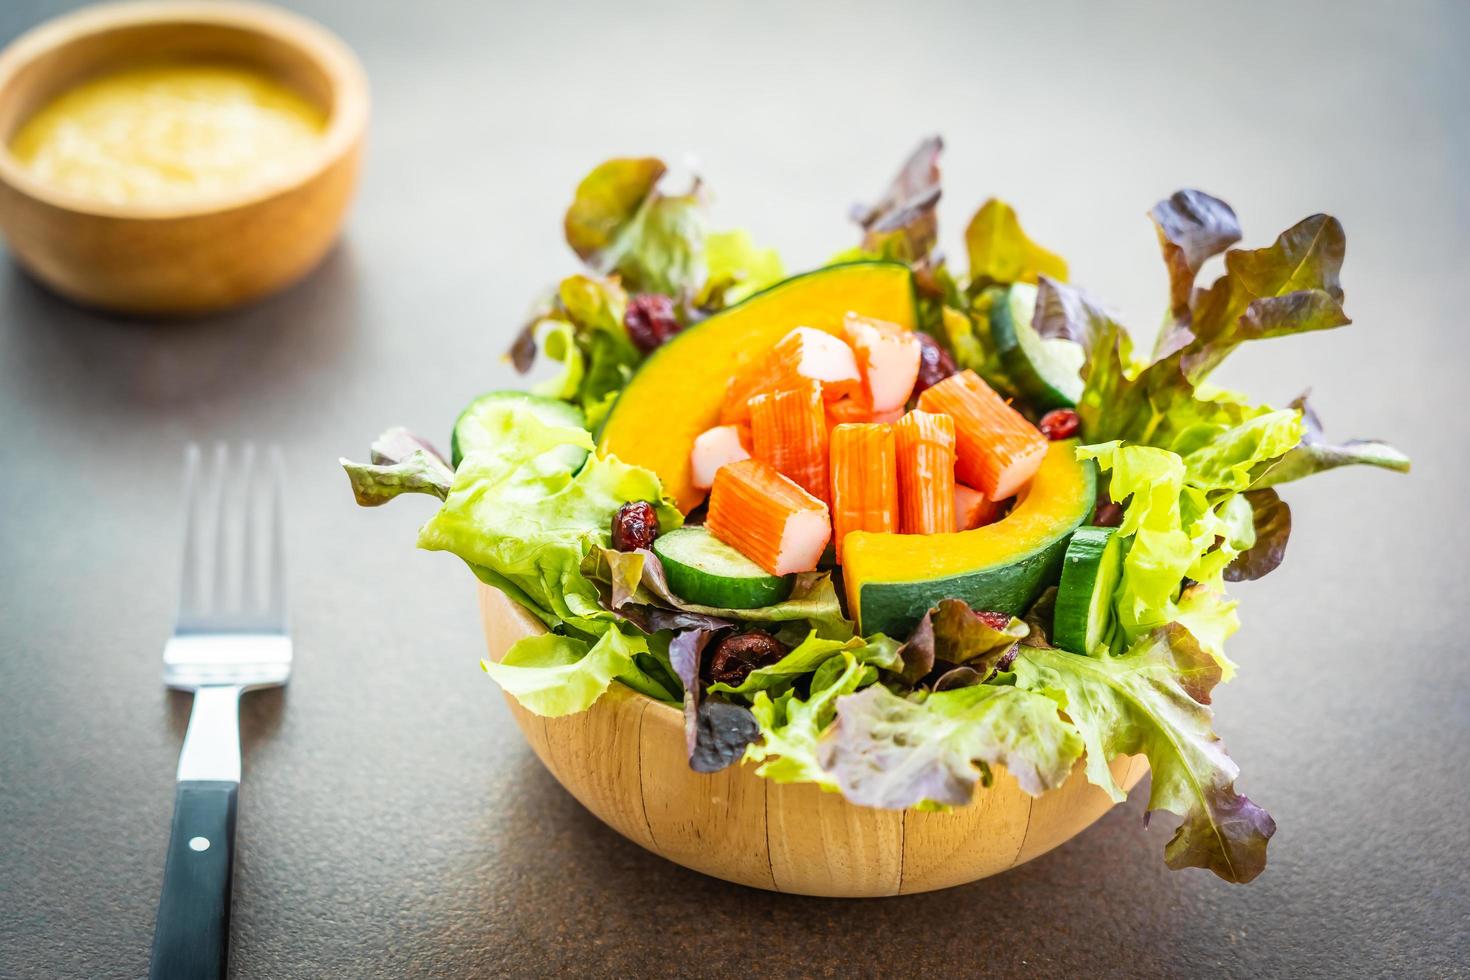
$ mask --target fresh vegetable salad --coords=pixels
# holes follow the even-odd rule
[[[690,766],[705,773],[747,760],[766,779],[814,783],[864,807],[939,808],[969,805],[1001,765],[1034,796],[1060,785],[1077,768],[1117,801],[1124,798],[1106,763],[1120,754],[1144,754],[1153,772],[1148,806],[1183,818],[1164,851],[1169,867],[1204,867],[1235,883],[1263,870],[1273,819],[1236,789],[1237,767],[1212,729],[1211,690],[1236,672],[1224,645],[1240,624],[1226,584],[1264,576],[1282,562],[1292,521],[1281,484],[1350,463],[1407,471],[1408,459],[1382,441],[1329,442],[1305,395],[1280,409],[1211,384],[1210,375],[1239,344],[1348,324],[1339,277],[1345,238],[1337,219],[1313,214],[1259,249],[1234,248],[1243,235],[1232,208],[1202,191],[1178,191],[1149,211],[1169,276],[1164,325],[1148,354],[1093,295],[1069,283],[1066,262],[1028,237],[1010,205],[987,200],[966,227],[967,275],[936,252],[940,140],[923,142],[876,205],[856,210],[862,240],[821,268],[788,277],[777,255],[742,232],[707,229],[703,187],[671,194],[658,159],[610,159],[584,178],[564,219],[568,242],[583,263],[536,312],[508,355],[524,373],[540,354],[553,369],[527,391],[496,391],[473,399],[453,426],[449,459],[401,428],[381,435],[367,464],[343,462],[359,503],[372,506],[409,491],[443,500],[420,532],[419,547],[451,552],[542,621],[548,632],[522,641],[483,669],[530,712],[554,717],[587,710],[615,682],[684,711]],[[1203,262],[1224,253],[1224,271],[1207,286],[1196,281]]]

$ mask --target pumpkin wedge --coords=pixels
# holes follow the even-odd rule
[[[1076,459],[1077,440],[1052,442],[1038,471],[1009,513],[997,522],[969,531],[922,535],[851,532],[843,543],[843,564],[849,614],[858,620],[862,633],[883,632],[891,636],[907,636],[928,608],[944,598],[961,598],[975,608],[1020,615],[1046,586],[1057,582],[1069,537],[1091,516],[1096,494],[1093,463]]]
[[[905,265],[890,262],[866,261],[835,265],[787,279],[678,334],[646,360],[618,398],[599,434],[599,451],[656,471],[666,492],[687,513],[705,497],[692,481],[691,454],[695,438],[718,423],[721,407],[731,380],[799,325],[840,336],[847,313],[852,312],[913,330],[917,321],[911,273]]]

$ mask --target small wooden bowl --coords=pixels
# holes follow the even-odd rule
[[[730,881],[779,892],[830,897],[872,897],[923,892],[967,883],[1008,869],[1053,849],[1088,827],[1112,807],[1112,800],[1086,780],[1080,764],[1063,785],[1037,799],[1025,794],[1006,770],[997,767],[992,788],[979,790],[973,804],[945,813],[879,810],[856,806],[811,785],[776,784],[755,775],[754,767],[743,764],[708,776],[691,771],[686,760],[682,713],[615,683],[587,712],[557,719],[533,715],[506,696],[515,720],[542,763],[575,798],[611,828],[650,851],[686,867]],[[538,622],[500,591],[481,584],[479,596],[489,655],[497,661],[516,640],[544,631]],[[1148,770],[1145,758],[1120,756],[1111,763],[1113,777],[1130,790]]]
[[[203,314],[242,304],[281,289],[310,272],[335,240],[354,190],[369,111],[366,77],[356,58],[343,43],[320,26],[276,8],[254,4],[165,0],[93,6],[48,22],[19,37],[0,54],[0,227],[16,259],[49,288],[83,305],[129,314],[177,316]],[[110,205],[76,197],[33,178],[10,153],[9,144],[18,128],[51,98],[87,77],[135,64],[168,59],[211,60],[250,65],[287,84],[326,110],[329,119],[314,157],[297,172],[261,189],[187,206]]]

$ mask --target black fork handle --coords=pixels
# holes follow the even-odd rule
[[[149,970],[151,980],[193,980],[197,978],[224,978],[227,973],[233,860],[238,791],[239,783],[232,781],[178,781],[172,825]]]

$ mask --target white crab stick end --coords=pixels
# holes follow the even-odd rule
[[[844,323],[844,331],[855,355],[875,414],[902,409],[909,399],[917,380],[922,352],[919,341],[910,333],[894,325],[872,320],[849,313]]]
[[[774,573],[782,575],[816,569],[831,537],[831,525],[827,512],[823,511],[805,510],[794,512],[787,517],[781,540]]]
[[[712,487],[715,475],[720,468],[730,463],[750,458],[749,446],[750,441],[745,429],[737,425],[723,425],[710,428],[695,439],[691,455],[692,482],[696,488],[705,489]]]
[[[855,390],[861,383],[859,368],[853,350],[843,340],[828,333],[808,327],[797,327],[777,344],[777,351],[796,350],[795,365],[797,375],[823,382],[825,394],[830,386],[834,395],[846,394],[851,389]]]

